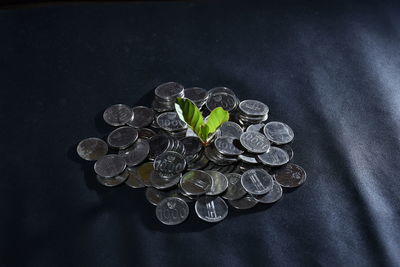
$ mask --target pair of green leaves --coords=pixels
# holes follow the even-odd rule
[[[214,109],[206,119],[203,118],[202,114],[196,105],[188,99],[180,98],[176,98],[175,108],[177,113],[180,119],[186,122],[190,128],[194,131],[203,143],[203,144],[207,144],[221,124],[229,120],[229,112],[225,111],[222,107],[218,107]]]

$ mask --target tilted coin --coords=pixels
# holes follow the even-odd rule
[[[147,187],[145,192],[145,196],[149,203],[155,206],[156,206],[164,199],[168,197],[168,194],[165,192],[151,187]]]
[[[154,112],[153,109],[143,106],[137,106],[133,108],[132,109],[133,115],[130,121],[127,122],[128,125],[133,127],[136,128],[142,128],[147,126],[151,124],[153,120],[154,116]]]
[[[209,170],[205,172],[210,175],[210,176],[212,179],[212,184],[208,191],[207,190],[206,195],[215,196],[213,195],[218,195],[224,192],[228,187],[228,181],[225,175],[218,171]]]
[[[197,170],[192,170],[185,173],[184,174],[180,182],[180,186],[183,191],[188,195],[201,195],[206,193],[212,185],[212,179],[210,175],[203,171]]]
[[[96,138],[88,138],[83,140],[78,144],[77,148],[77,152],[79,156],[83,159],[91,161],[100,159],[102,157],[107,154],[108,150],[108,146],[102,139]]]
[[[240,102],[239,106],[239,110],[245,114],[251,116],[265,116],[269,111],[269,110],[268,106],[261,102],[256,100],[244,100]]]
[[[294,155],[294,152],[291,146],[287,144],[283,144],[285,145],[279,145],[278,147],[284,150],[285,150],[289,157],[289,160],[293,160],[292,159]]]
[[[233,137],[237,139],[239,139],[242,133],[243,133],[243,129],[236,123],[231,121],[227,121],[222,124],[219,129],[220,132],[222,137],[227,136]]]
[[[150,138],[149,143],[150,148],[149,157],[153,159],[162,153],[168,150],[171,144],[171,139],[166,135],[162,134],[158,134]]]
[[[207,107],[209,111],[211,111],[218,107],[222,107],[225,110],[229,112],[232,111],[236,108],[237,104],[237,99],[233,96],[229,94],[223,93],[217,93],[209,96],[206,103],[206,107]]]
[[[247,129],[246,130],[246,131],[261,132],[265,125],[264,123],[257,123],[259,124],[255,124],[249,125]]]
[[[221,93],[225,93],[236,97],[236,95],[233,91],[233,90],[226,87],[215,87],[211,89],[208,92],[209,96],[210,95]]]
[[[255,155],[250,153],[245,153],[238,156],[238,158],[244,162],[247,163],[253,164],[257,164],[259,163],[255,157]]]
[[[128,176],[129,175],[127,171],[124,171],[124,172],[120,174],[113,177],[103,177],[99,175],[96,176],[99,183],[105,186],[110,187],[114,187],[119,185],[123,183],[127,180]]]
[[[187,126],[185,122],[181,120],[176,112],[164,112],[157,116],[157,122],[159,126],[163,129],[167,131],[178,131],[187,128]]]
[[[157,156],[154,162],[154,169],[159,172],[161,176],[165,177],[169,177],[174,176],[180,173],[185,169],[186,163],[184,157],[180,154],[176,152],[172,151],[167,151]]]
[[[240,140],[241,144],[250,152],[255,153],[263,153],[267,151],[270,147],[270,143],[268,139],[262,134],[257,132],[253,132],[249,131],[251,132],[245,132],[241,135]]]
[[[266,124],[264,128],[264,133],[267,138],[272,142],[276,144],[285,144],[290,142],[293,140],[294,136],[293,130],[286,124],[281,122],[274,121]]]
[[[200,139],[196,136],[190,136],[182,139],[181,141],[185,147],[186,155],[194,155],[198,153],[202,150],[202,145]]]
[[[182,176],[181,174],[167,178],[161,176],[159,172],[155,171],[153,171],[153,172],[150,179],[152,186],[158,189],[165,189],[173,187],[178,184]]]
[[[155,135],[157,134],[152,130],[148,128],[141,128],[139,129],[138,130],[138,138],[145,139],[149,139]]]
[[[158,112],[162,112],[173,111],[175,108],[173,102],[169,103],[165,103],[158,101],[155,99],[152,103],[151,105],[154,110]],[[153,123],[152,126],[153,127],[154,127]]]
[[[108,178],[116,176],[120,174],[125,170],[126,164],[125,160],[120,156],[118,155],[113,154],[109,154],[104,156],[97,161],[94,165],[94,169],[96,173],[97,174],[102,177]]]
[[[194,161],[188,162],[187,164],[187,168],[190,170],[203,169],[209,162],[208,158],[203,154],[201,154],[201,156],[197,159]]]
[[[242,198],[237,200],[228,200],[228,203],[233,207],[240,210],[249,209],[255,206],[258,202],[255,198],[249,195],[247,195]]]
[[[195,206],[195,211],[199,218],[207,222],[210,222],[215,223],[221,221],[227,217],[228,213],[228,207],[224,200],[222,198],[214,196],[202,196],[196,201]]]
[[[184,96],[194,102],[199,102],[207,100],[208,94],[207,90],[204,89],[199,87],[192,87],[190,88],[185,88],[184,91]]]
[[[305,182],[306,178],[306,173],[303,168],[297,165],[292,163],[288,163],[274,171],[274,176],[277,182],[283,187],[291,188],[300,186],[301,185]]]
[[[126,105],[121,104],[117,104],[109,107],[105,110],[103,114],[103,118],[105,122],[112,126],[121,126],[125,124],[130,121],[133,115],[131,108]]]
[[[132,146],[124,150],[121,150],[119,153],[125,160],[128,167],[136,166],[137,165],[143,162],[147,157],[148,156],[150,147],[148,142],[144,139],[138,139]]]
[[[174,197],[167,197],[158,204],[156,208],[156,216],[163,224],[170,225],[175,225],[181,223],[186,220],[189,214],[189,208],[186,202],[180,198]]]
[[[266,171],[265,170],[260,168],[255,168],[257,169],[251,169],[244,172],[241,177],[241,183],[245,190],[249,193],[253,195],[258,195],[265,194],[271,190],[273,183],[273,179],[271,175]]]
[[[244,151],[240,149],[237,143],[241,144],[240,143],[239,140],[234,137],[226,136],[221,136],[223,137],[219,137],[214,141],[214,145],[217,151],[223,155],[232,156],[236,156],[242,154]]]
[[[269,150],[266,152],[262,154],[258,154],[257,156],[260,161],[264,164],[268,165],[269,166],[280,166],[286,164],[289,160],[289,156],[286,151],[280,148],[273,146],[271,146]]]
[[[228,200],[236,200],[242,198],[247,193],[245,189],[243,187],[241,183],[241,175],[237,173],[230,173],[226,175],[226,176],[228,180],[228,187],[224,194],[223,193],[222,197]]]
[[[269,204],[276,202],[282,198],[283,192],[283,191],[280,185],[275,181],[274,180],[272,188],[267,194],[263,195],[255,195],[253,196],[257,201],[262,203]]]
[[[155,91],[155,95],[160,98],[162,99],[169,100],[175,100],[176,97],[183,96],[184,92],[184,88],[183,85],[180,84],[175,82],[166,82],[168,83],[164,83],[156,87]]]
[[[144,163],[143,163],[137,167],[137,173],[145,186],[151,186],[151,177],[153,170],[154,172],[153,163],[151,162],[146,162]]]
[[[107,140],[108,144],[113,147],[123,149],[128,147],[134,143],[138,137],[138,132],[135,128],[127,126],[123,126],[125,127],[120,127],[114,130],[108,135]]]
[[[139,175],[136,167],[132,167],[134,168],[127,168],[128,174],[129,174],[127,179],[125,182],[126,185],[133,188],[141,188],[145,187],[144,183],[143,183],[142,179]]]

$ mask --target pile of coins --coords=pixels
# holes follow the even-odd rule
[[[294,137],[293,131],[287,124],[275,121],[267,122],[269,109],[267,105],[257,100],[240,100],[231,89],[224,87],[214,88],[208,91],[199,87],[185,88],[180,83],[170,82],[159,85],[155,90],[155,97],[151,108],[143,106],[130,107],[122,104],[112,105],[104,111],[103,118],[106,123],[117,128],[110,132],[106,141],[96,138],[86,138],[77,145],[77,155],[86,160],[95,161],[94,168],[98,182],[108,188],[124,184],[132,188],[146,188],[145,193],[146,198],[151,204],[156,206],[155,214],[159,221],[167,225],[181,224],[189,216],[189,203],[194,203],[194,211],[200,219],[209,222],[218,222],[227,217],[229,209],[227,203],[233,208],[241,210],[251,208],[259,203],[272,204],[281,199],[283,194],[282,188],[291,188],[300,186],[306,179],[306,172],[299,166],[290,162],[293,157],[293,151],[290,146]],[[174,109],[174,104],[177,97],[186,97],[198,106],[204,115],[209,114],[215,107],[222,107],[230,113],[230,120],[221,125],[207,146],[203,145],[198,137],[178,116]]]

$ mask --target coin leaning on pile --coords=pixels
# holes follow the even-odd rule
[[[291,162],[294,153],[290,145],[293,141],[294,135],[293,130],[286,123],[274,121],[267,122],[269,110],[268,105],[256,100],[240,100],[231,89],[224,87],[217,87],[208,91],[198,87],[185,88],[177,82],[168,82],[155,87],[155,96],[151,107],[141,106],[131,107],[124,104],[116,104],[109,107],[103,113],[104,121],[114,128],[105,140],[93,137],[82,140],[77,147],[77,153],[83,160],[94,161],[94,169],[98,182],[104,186],[113,187],[124,184],[132,188],[145,188],[145,196],[148,202],[155,206],[155,216],[164,225],[176,225],[186,220],[189,215],[189,205],[194,204],[194,211],[201,220],[212,223],[220,222],[227,217],[229,208],[227,202],[234,209],[249,209],[258,204],[271,204],[281,200],[283,193],[282,188],[293,188],[302,185],[306,179],[306,174],[303,168]],[[174,103],[177,97],[190,99],[204,114],[208,114],[217,107],[221,107],[230,113],[230,120],[222,124],[215,134],[210,144],[204,148],[200,140],[188,125],[181,120],[175,111]]]

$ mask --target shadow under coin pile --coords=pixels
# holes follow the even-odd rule
[[[184,222],[189,215],[189,205],[194,202],[194,210],[198,217],[205,221],[215,223],[227,217],[229,209],[227,203],[233,208],[241,210],[251,208],[260,203],[272,204],[281,199],[283,194],[282,188],[293,188],[305,183],[307,173],[299,166],[290,162],[293,157],[293,151],[290,145],[294,137],[293,131],[287,124],[275,121],[267,122],[269,110],[268,106],[257,100],[240,100],[231,89],[224,87],[217,87],[208,91],[198,87],[184,88],[181,84],[171,82],[162,84],[155,89],[155,98],[151,107],[141,106],[132,107],[122,104],[112,105],[104,111],[103,118],[107,124],[116,127],[108,136],[106,142],[98,138],[86,138],[77,145],[77,154],[85,160],[94,161],[94,169],[99,183],[108,187],[118,186],[124,184],[132,188],[146,188],[145,193],[146,199],[156,207],[155,212],[157,220],[167,225],[174,225]],[[230,113],[230,121],[224,123],[214,135],[211,144],[204,148],[195,134],[176,114],[174,106],[176,97],[186,97],[198,106],[203,114],[207,114],[217,107],[222,107]]]

